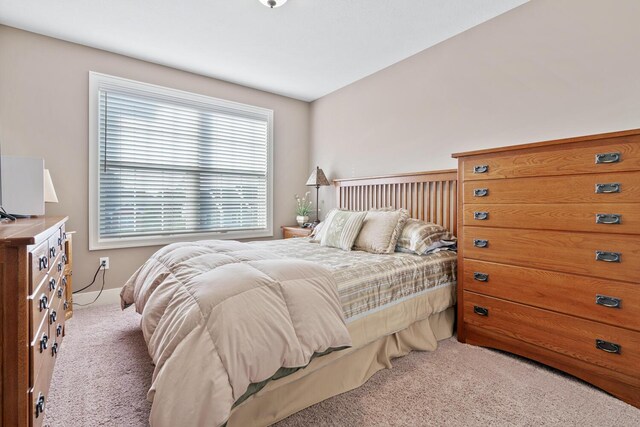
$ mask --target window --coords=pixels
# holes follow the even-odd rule
[[[95,73],[90,74],[90,249],[100,249],[163,244],[181,240],[193,240],[209,238],[242,238],[272,236],[272,129],[273,111]]]

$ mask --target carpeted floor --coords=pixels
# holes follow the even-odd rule
[[[277,427],[312,426],[536,426],[548,425],[577,426],[640,426],[640,411],[574,378],[510,355],[462,344],[452,339],[443,341],[436,352],[414,352],[403,358],[395,360],[393,369],[379,372],[360,388],[317,404],[278,423]],[[151,405],[145,400],[153,369],[139,326],[139,317],[132,309],[122,312],[114,305],[77,310],[68,325],[68,333],[57,362],[46,412],[45,424],[52,427],[101,426],[146,426]]]

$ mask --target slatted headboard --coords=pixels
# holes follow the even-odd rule
[[[341,209],[356,210],[365,210],[385,207],[404,208],[410,212],[411,217],[442,225],[457,236],[457,169],[435,171],[358,178],[338,179],[333,181],[336,188],[336,206]]]

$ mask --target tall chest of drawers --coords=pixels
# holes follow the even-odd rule
[[[65,320],[69,305],[66,300],[66,285],[69,273],[65,228],[66,217],[44,217],[24,219],[0,224],[0,317],[2,321],[0,328],[1,367],[0,372],[0,425],[13,426],[38,426],[42,424],[47,405],[48,392],[54,365],[65,334]]]
[[[635,406],[640,408],[640,130],[635,130],[455,154],[459,162],[459,276],[457,334],[461,342],[509,351],[544,363],[583,379]]]

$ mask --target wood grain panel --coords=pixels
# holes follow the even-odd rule
[[[632,130],[481,150],[452,155],[459,159],[459,227],[463,227],[459,241],[458,278],[458,339],[463,342],[506,350],[540,361],[577,376],[640,408],[640,273],[640,129]],[[620,354],[610,354],[596,348],[595,335],[612,342],[625,341]],[[620,252],[621,262],[596,261],[596,251]],[[620,215],[620,224],[596,223],[596,214]],[[596,184],[619,184],[619,192],[596,193]],[[480,302],[487,305],[489,316],[483,317],[473,311],[473,305]],[[474,239],[486,240],[488,244],[483,249],[474,244]],[[616,217],[609,215],[600,219],[611,222]]]
[[[73,315],[73,278],[72,274],[73,268],[73,255],[72,242],[74,231],[67,232],[65,231],[63,236],[65,241],[64,245],[65,247],[64,252],[66,256],[66,263],[63,271],[66,278],[65,292],[67,305],[66,316],[66,320],[70,319]]]
[[[1,355],[0,366],[0,425],[22,427],[32,425],[32,404],[30,390],[33,383],[39,376],[34,367],[30,349],[32,331],[30,324],[32,320],[30,306],[33,301],[29,299],[30,289],[38,289],[38,284],[43,282],[31,283],[33,268],[33,257],[29,254],[43,242],[47,243],[52,234],[59,233],[59,228],[68,219],[65,217],[24,218],[0,226],[0,320],[0,350]],[[46,278],[46,270],[36,269],[42,273],[36,276]],[[46,316],[42,321],[43,328],[47,325]],[[51,373],[49,368],[48,377]]]
[[[640,203],[559,204],[499,204],[481,203],[479,204],[467,204],[463,206],[464,225],[485,227],[522,228],[548,230],[558,230],[624,234],[640,234]],[[596,223],[596,214],[613,214],[620,215],[620,224],[610,224]],[[480,218],[484,217],[483,213],[487,213],[487,219],[475,219],[476,212]]]
[[[583,147],[577,147],[557,146],[553,149],[544,151],[530,150],[526,152],[518,152],[508,155],[488,157],[478,157],[463,161],[462,166],[464,180],[477,180],[524,177],[541,176],[550,176],[631,171],[640,170],[640,135],[633,135],[595,142]],[[620,153],[620,161],[613,163],[595,163],[596,154]],[[487,173],[474,173],[474,166],[487,166]]]
[[[64,313],[65,313],[64,304],[64,300],[60,300],[56,311],[60,314],[57,319],[51,330],[51,334],[54,338],[56,343],[58,343],[58,353],[60,350],[61,346],[64,336],[66,332],[65,330],[66,320]],[[58,332],[58,327],[60,329]]]
[[[518,178],[510,179],[471,181],[463,182],[463,200],[465,204],[489,203],[504,204],[523,204],[586,203],[636,203],[640,201],[640,172],[627,172],[623,173],[617,173],[585,175],[574,175],[561,178],[555,177]],[[609,184],[619,183],[621,191],[617,193],[595,193],[595,184]],[[489,192],[485,197],[474,196],[474,190],[485,189]]]
[[[49,290],[48,281],[44,280],[38,289],[29,297],[30,313],[30,342],[34,339],[39,328],[43,320],[48,314],[48,308],[51,304],[51,293]],[[43,297],[46,299],[46,307],[41,309],[40,302]]]
[[[309,228],[303,228],[296,226],[282,226],[283,234],[283,238],[286,239],[291,238],[306,237],[310,235],[313,229]]]
[[[635,235],[612,235],[591,233],[505,229],[465,226],[463,232],[463,250],[467,258],[572,273],[637,283],[640,276],[640,238]],[[612,262],[596,261],[596,251],[621,252],[621,262]],[[488,245],[484,248],[474,247],[474,239],[488,240]]]
[[[54,340],[50,333],[49,326],[49,317],[48,319],[49,310],[47,309],[46,315],[33,337],[29,347],[31,364],[30,365],[30,384],[33,385],[43,365],[47,364],[50,354],[50,348],[54,341]],[[47,338],[47,348],[41,351],[40,343],[45,334]]]
[[[55,359],[51,352],[51,348],[48,348],[43,356],[42,365],[36,376],[33,388],[29,393],[30,408],[31,414],[31,423],[30,427],[39,427],[43,425],[45,414],[41,413],[40,412],[36,418],[36,405],[39,394],[45,398],[45,413],[49,398],[49,392]],[[52,338],[52,343],[54,342]]]
[[[333,180],[336,187],[336,206],[341,209],[354,210],[363,210],[390,207],[397,209],[404,208],[408,210],[411,217],[441,225],[456,235],[457,231],[457,170],[442,170],[444,171],[423,172],[372,177]]]
[[[633,330],[640,331],[640,284],[614,281],[551,271],[514,266],[468,259],[465,263],[465,269],[461,278],[463,289],[485,295],[504,299],[581,317]],[[596,295],[602,295],[621,299],[620,309],[596,304]],[[474,277],[475,272],[487,276],[485,282],[483,276]]]
[[[29,286],[30,284],[29,292],[33,292],[34,288],[39,286],[50,268],[48,255],[49,251],[48,241],[44,241],[33,250],[29,252],[29,258],[31,267],[30,272]]]
[[[472,325],[468,325],[466,333],[466,340],[468,344],[494,348],[506,351],[535,360],[542,361],[546,364],[582,379],[600,388],[622,400],[636,407],[640,407],[640,378],[636,376],[630,376],[595,365],[583,361],[551,350],[524,342],[501,333],[497,333]]]
[[[467,324],[479,327],[497,334],[501,334],[572,357],[579,360],[630,376],[638,375],[637,368],[640,364],[640,333],[612,326],[506,301],[465,291],[464,316]],[[619,354],[608,353],[596,348],[596,338],[621,345],[621,350]],[[482,307],[488,310],[488,315],[482,316],[474,313],[474,307]]]

